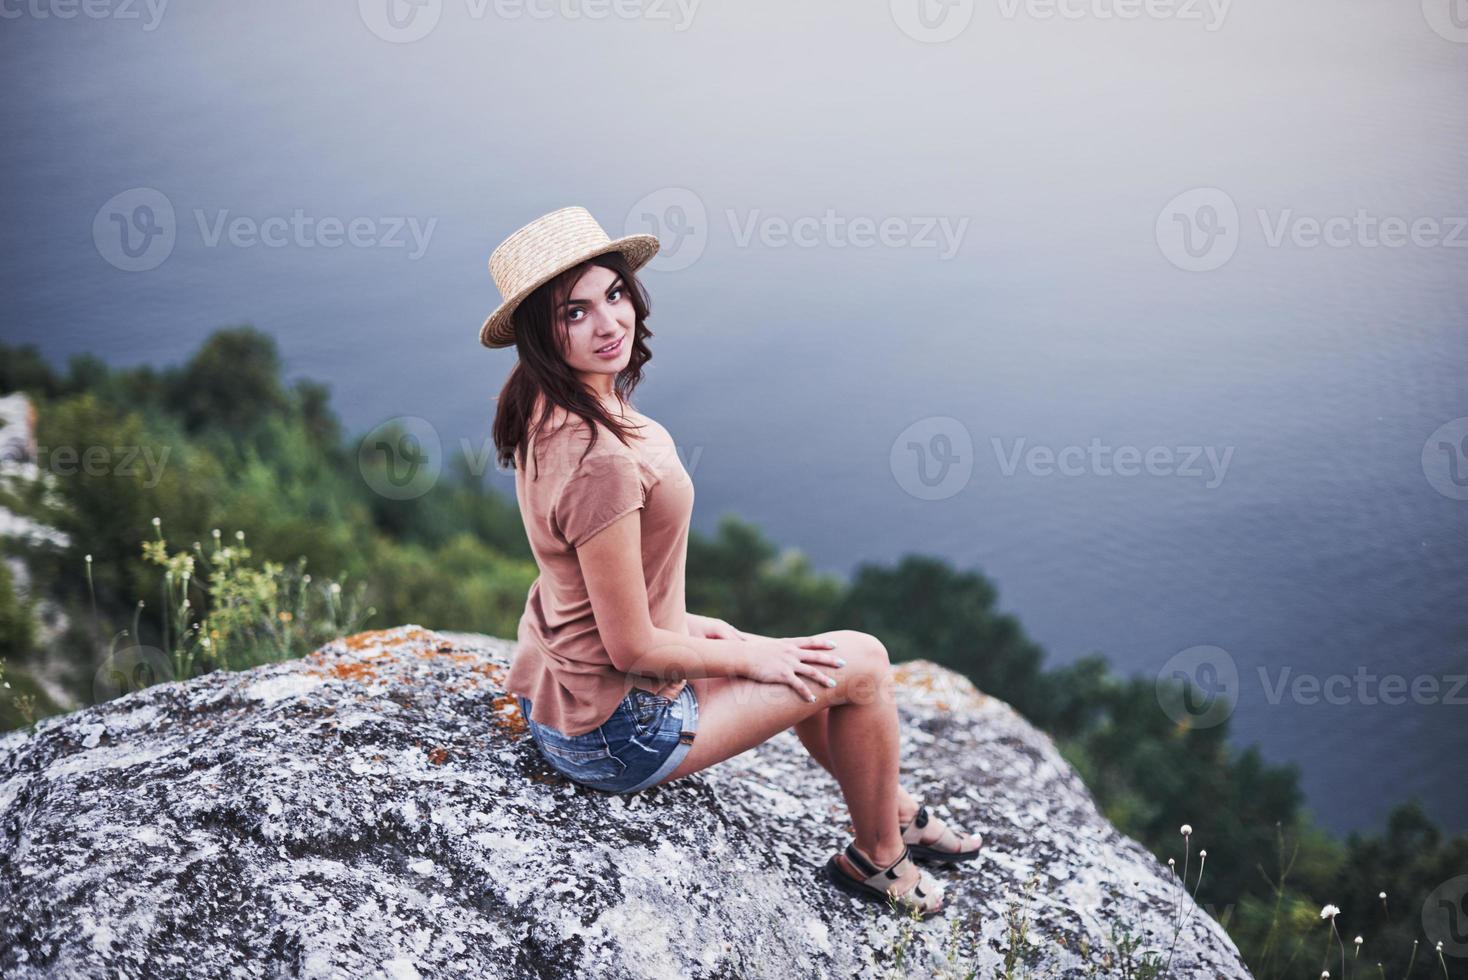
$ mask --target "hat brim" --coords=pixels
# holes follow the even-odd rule
[[[638,270],[654,257],[660,248],[660,241],[651,234],[635,234],[616,239],[603,246],[587,251],[551,268],[509,297],[484,321],[480,331],[480,342],[484,347],[499,348],[513,346],[515,342],[513,330],[512,315],[520,303],[538,288],[565,271],[591,258],[613,252],[622,252],[632,272]]]

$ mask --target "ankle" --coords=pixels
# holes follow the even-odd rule
[[[902,855],[906,847],[900,837],[892,836],[890,839],[863,843],[860,839],[855,842],[857,850],[876,866],[880,868],[885,868],[896,862]]]

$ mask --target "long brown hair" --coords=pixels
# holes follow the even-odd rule
[[[492,432],[500,467],[524,466],[529,440],[551,419],[556,406],[585,420],[592,433],[588,453],[598,437],[598,422],[610,429],[624,445],[632,428],[612,420],[593,393],[563,359],[567,333],[556,317],[556,304],[573,290],[581,278],[594,266],[606,267],[620,276],[636,315],[629,363],[614,378],[614,390],[626,401],[642,379],[642,367],[652,356],[645,339],[654,335],[645,322],[650,313],[650,302],[644,287],[620,252],[610,252],[590,259],[562,273],[535,290],[517,306],[512,316],[518,359],[499,394]],[[543,394],[545,403],[539,417],[531,420],[538,396]]]

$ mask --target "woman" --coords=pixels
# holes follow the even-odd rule
[[[856,839],[825,866],[830,880],[846,891],[926,916],[941,911],[942,887],[912,860],[961,861],[976,858],[983,839],[948,828],[899,785],[899,731],[887,651],[875,637],[848,629],[789,639],[745,633],[720,620],[686,613],[683,576],[694,489],[666,428],[634,409],[629,399],[649,358],[648,299],[635,273],[658,251],[658,239],[646,234],[611,240],[584,208],[554,211],[519,229],[496,249],[488,264],[505,301],[481,326],[481,343],[492,348],[515,346],[519,357],[499,397],[493,432],[500,464],[515,467],[518,504],[541,574],[530,590],[506,689],[516,696],[538,749],[551,766],[577,783],[607,792],[630,793],[678,779],[745,752],[792,725],[814,759],[836,777],[850,811]]]

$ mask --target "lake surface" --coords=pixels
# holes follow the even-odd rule
[[[277,336],[290,376],[324,379],[354,432],[400,415],[427,419],[445,446],[481,449],[512,352],[479,348],[477,326],[499,300],[484,264],[493,246],[521,223],[568,203],[588,207],[613,235],[654,229],[666,246],[648,272],[655,354],[637,404],[671,430],[698,488],[697,528],[735,512],[835,574],[920,551],[983,570],[1055,664],[1099,650],[1124,672],[1190,675],[1236,697],[1232,738],[1301,767],[1310,808],[1331,829],[1378,829],[1390,805],[1415,794],[1448,830],[1468,830],[1468,783],[1455,773],[1468,745],[1468,552],[1468,115],[1468,33],[1431,3],[1181,4],[1171,15],[1122,19],[1108,3],[974,5],[968,22],[922,20],[904,3],[828,13],[771,2],[713,6],[633,3],[600,20],[589,5],[484,6],[469,2],[97,7],[105,16],[64,18],[40,0],[0,26],[5,81],[0,285],[4,336],[58,360],[85,350],[117,364],[180,362],[216,327],[249,322]]]

